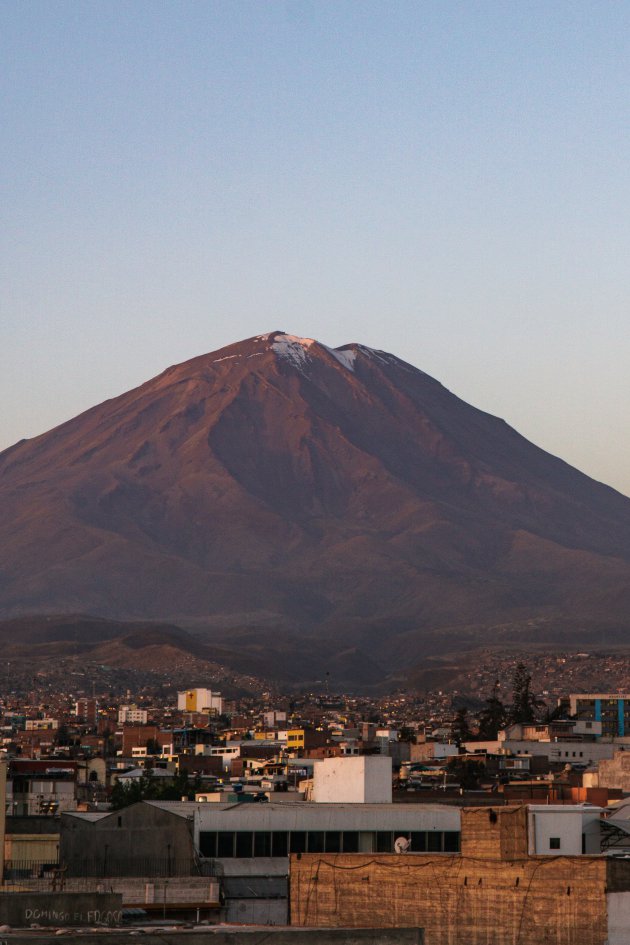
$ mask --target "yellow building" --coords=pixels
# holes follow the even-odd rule
[[[292,730],[288,730],[287,735],[287,750],[297,750],[304,749],[305,745],[305,734],[304,729],[294,729]]]

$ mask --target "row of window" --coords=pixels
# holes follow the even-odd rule
[[[412,832],[401,830],[397,831],[276,831],[272,832],[258,831],[201,831],[200,836],[200,852],[202,856],[222,858],[285,857],[292,853],[394,853],[394,841],[402,836],[410,840],[410,852],[459,852],[460,833],[453,831],[419,831]]]

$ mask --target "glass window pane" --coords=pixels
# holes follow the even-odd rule
[[[389,853],[393,852],[393,834],[390,832],[377,831],[376,834],[376,853]]]
[[[428,833],[427,837],[428,839],[428,852],[441,852],[442,848],[442,832],[433,831]]]
[[[306,832],[296,831],[290,833],[290,853],[302,853],[306,852]]]
[[[325,841],[325,852],[330,853],[341,853],[341,832],[337,831],[327,831]]]
[[[218,838],[218,857],[221,858],[234,857],[234,836],[233,832],[219,832],[217,836]]]
[[[324,838],[325,836],[323,831],[308,831],[308,853],[320,853],[324,852]]]
[[[252,834],[249,832],[236,832],[236,857],[245,858],[251,858],[252,854]]]
[[[343,853],[355,853],[359,852],[359,833],[354,831],[343,831]]]
[[[411,832],[410,836],[411,838],[411,848],[410,852],[426,852],[427,848],[427,836],[425,832]]]
[[[216,857],[217,832],[212,832],[202,831],[200,834],[200,851],[202,856],[207,857]]]
[[[267,832],[254,832],[254,855],[257,857],[267,857],[271,855],[271,833]]]
[[[277,857],[286,857],[288,854],[288,834],[284,832],[274,832],[272,835],[272,856]]]

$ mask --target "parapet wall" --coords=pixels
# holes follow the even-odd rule
[[[510,861],[459,855],[378,855],[312,855],[291,858],[291,922],[297,926],[424,927],[426,945],[595,945],[605,945],[607,938],[606,859],[591,857],[531,857]]]

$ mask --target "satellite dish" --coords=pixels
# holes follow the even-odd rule
[[[394,849],[397,854],[402,854],[407,853],[411,845],[410,840],[403,836],[399,836],[394,843]]]

